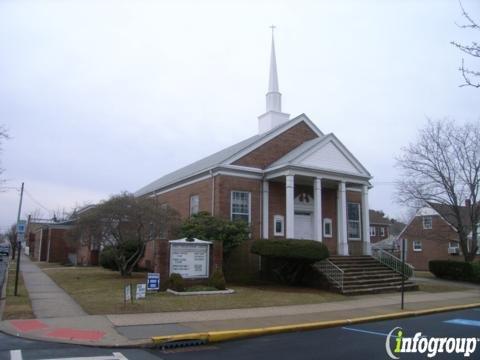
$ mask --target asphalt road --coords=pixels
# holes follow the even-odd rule
[[[245,359],[389,359],[386,350],[386,336],[397,325],[403,329],[404,337],[413,337],[418,331],[428,339],[435,337],[475,338],[475,351],[467,358],[480,360],[480,343],[476,340],[480,335],[480,308],[474,309],[410,318],[370,323],[305,332],[283,334],[229,342],[219,344],[166,350],[158,349],[103,349],[24,340],[0,334],[0,359],[50,359],[72,357],[83,357],[93,359],[99,356],[109,356],[113,359],[113,352],[120,352],[126,359],[179,359],[226,359],[230,360]],[[400,359],[428,359],[427,354],[397,354]],[[443,354],[436,355],[433,359],[466,359],[462,354]],[[395,346],[393,337],[390,349]],[[14,353],[10,350],[22,350]]]

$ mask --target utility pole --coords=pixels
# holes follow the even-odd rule
[[[404,310],[404,292],[405,272],[405,238],[402,238],[402,251],[401,255],[402,267],[402,272],[401,291],[401,310]]]
[[[18,290],[18,280],[20,268],[21,246],[21,240],[20,242],[21,237],[18,230],[18,225],[20,222],[21,211],[23,196],[24,184],[22,181],[19,206],[17,218],[17,245],[18,251],[17,255],[16,274],[15,279],[14,296],[17,296]]]

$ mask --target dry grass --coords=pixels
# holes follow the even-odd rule
[[[147,294],[147,299],[136,301],[132,304],[123,304],[123,290],[125,285],[130,283],[135,284],[146,281],[146,273],[134,273],[131,278],[125,279],[115,272],[98,267],[79,267],[73,269],[51,268],[45,271],[55,282],[69,293],[82,307],[85,311],[92,314],[133,313],[152,312],[185,311],[242,308],[289,305],[306,304],[343,300],[348,298],[342,295],[314,289],[273,286],[229,286],[235,290],[235,294],[223,295],[207,295],[177,296],[164,292]]]
[[[435,277],[431,272],[427,271],[415,271],[415,276],[421,278],[435,278]]]
[[[15,272],[15,263],[11,263],[9,272],[6,290],[6,302],[3,315],[3,320],[16,319],[31,319],[35,318],[28,293],[24,285],[22,273],[19,274],[18,287],[18,296],[14,296]]]

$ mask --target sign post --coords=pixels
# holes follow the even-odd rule
[[[137,284],[136,286],[136,290],[135,299],[137,300],[141,299],[145,299],[146,295],[146,284],[142,283],[143,284]]]
[[[160,287],[160,274],[158,273],[148,273],[147,280],[147,291],[159,291]]]
[[[401,310],[404,310],[404,292],[405,272],[405,238],[403,238],[402,241],[402,253],[401,257],[402,269],[402,273],[401,292]]]
[[[21,240],[23,240],[23,238],[25,231],[25,223],[21,224],[20,219],[22,204],[24,187],[24,183],[22,182],[21,188],[20,199],[17,218],[17,243],[18,251],[17,256],[16,273],[15,277],[14,296],[18,296],[18,280],[20,268],[21,245]]]
[[[131,295],[131,284],[127,284],[124,288],[124,300],[125,306],[129,301],[133,303],[133,299]]]

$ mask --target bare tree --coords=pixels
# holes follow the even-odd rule
[[[434,121],[429,120],[427,126],[421,130],[417,141],[401,149],[402,153],[397,159],[397,165],[402,172],[401,177],[397,184],[397,197],[403,204],[434,203],[444,205],[448,212],[448,219],[457,232],[460,245],[466,261],[472,261],[477,251],[478,227],[480,220],[480,123],[467,123],[459,126],[455,122],[446,120]]]
[[[462,60],[461,66],[459,69],[463,77],[464,82],[461,86],[471,86],[476,88],[480,88],[480,71],[473,70],[470,68],[465,66],[465,61],[463,57]],[[480,44],[474,41],[470,44],[466,45],[453,41],[450,43],[459,49],[466,54],[476,58],[480,58]],[[465,29],[470,29],[480,31],[480,26],[470,15],[464,8],[460,1],[461,12],[462,10],[462,15],[466,22],[463,24],[458,26]]]
[[[114,257],[114,261],[122,276],[129,276],[144,253],[145,246],[148,242],[162,237],[177,230],[179,226],[179,217],[176,211],[167,207],[159,206],[154,199],[145,197],[139,198],[127,193],[122,193],[84,211],[76,213],[76,225],[70,238],[75,238],[83,244],[99,248],[107,248]]]

